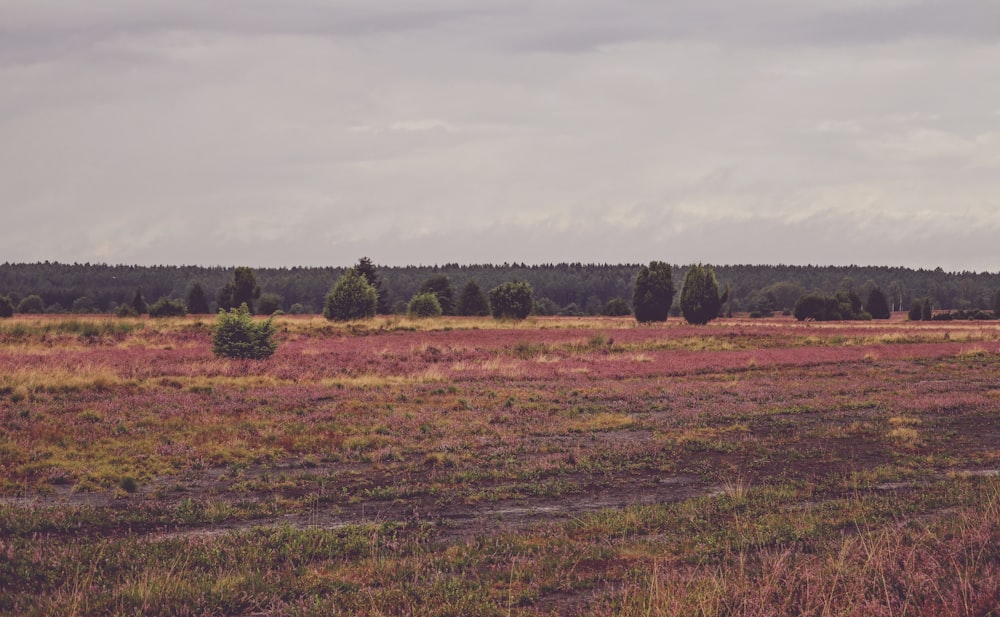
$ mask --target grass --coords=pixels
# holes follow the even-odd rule
[[[697,329],[672,320],[663,326],[639,327],[625,318],[543,318],[514,323],[482,319],[380,319],[341,325],[310,317],[278,317],[277,354],[262,362],[218,360],[209,352],[210,317],[165,320],[44,317],[0,323],[0,609],[0,615],[134,614],[691,615],[995,615],[1000,602],[1000,500],[996,373],[1000,368],[1000,338],[991,324],[808,324],[730,320]]]

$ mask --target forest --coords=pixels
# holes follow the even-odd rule
[[[874,286],[884,291],[893,311],[907,310],[913,302],[929,298],[935,310],[993,309],[1000,284],[1000,273],[946,272],[940,268],[932,270],[882,266],[715,265],[715,271],[721,287],[729,290],[726,311],[749,312],[764,308],[789,311],[801,294],[854,291],[863,299]],[[185,300],[195,284],[203,288],[213,311],[218,307],[217,294],[233,277],[235,267],[211,266],[146,266],[47,262],[39,263],[5,263],[0,266],[0,294],[10,298],[14,306],[30,295],[40,296],[45,312],[114,312],[119,305],[132,302],[138,290],[150,304],[161,298]],[[618,298],[630,302],[639,264],[593,264],[571,263],[529,265],[522,263],[463,265],[453,263],[444,265],[376,266],[382,284],[380,304],[392,312],[405,312],[405,305],[429,276],[447,274],[456,293],[468,280],[474,280],[486,291],[506,281],[523,281],[532,285],[537,314],[600,315],[609,301]],[[273,295],[285,312],[320,313],[326,292],[350,266],[257,268],[253,269],[262,293]],[[672,265],[674,286],[678,288],[689,265]]]

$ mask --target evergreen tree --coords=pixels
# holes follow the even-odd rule
[[[260,295],[261,291],[252,269],[248,267],[237,267],[234,272],[233,285],[233,295],[232,306],[238,307],[246,304],[251,315],[255,312],[254,302]]]
[[[455,315],[455,310],[454,291],[449,277],[445,274],[436,274],[423,281],[419,289],[418,294],[431,293],[436,296],[443,315]]]
[[[333,286],[325,298],[323,313],[328,320],[345,321],[370,318],[376,314],[377,300],[377,293],[374,286],[369,283],[364,276],[352,268],[346,272]]]
[[[277,345],[272,339],[274,328],[271,318],[260,322],[254,321],[245,305],[241,305],[239,309],[231,309],[227,312],[220,312],[213,332],[212,347],[214,354],[218,357],[249,359],[266,359],[275,352]]]
[[[188,294],[187,301],[188,312],[192,314],[208,314],[210,310],[207,298],[204,291],[200,283],[195,282]]]
[[[141,288],[137,288],[133,299],[131,305],[138,316],[148,312],[148,306],[141,292]]]
[[[250,315],[254,314],[255,310],[254,302],[260,295],[261,291],[252,269],[248,267],[236,267],[234,272],[232,281],[226,283],[219,291],[217,299],[220,310],[226,310],[239,307],[246,303]]]
[[[692,265],[685,275],[680,296],[680,306],[685,319],[689,324],[703,325],[718,317],[725,298],[720,296],[718,283],[713,269],[709,266]]]
[[[891,313],[887,298],[883,292],[877,286],[869,292],[866,308],[871,315],[873,319],[890,319]]]
[[[666,321],[673,299],[674,289],[672,281],[671,266],[663,262],[653,261],[647,266],[641,266],[637,275],[633,295],[633,307],[636,319],[639,323],[646,323],[660,321]]]
[[[475,280],[470,279],[463,288],[460,295],[457,308],[457,314],[464,316],[486,316],[490,314],[489,310],[489,306],[485,295]]]
[[[377,301],[376,310],[377,314],[384,315],[391,313],[390,308],[387,303],[388,298],[383,287],[383,283],[377,272],[377,268],[368,257],[362,257],[354,267],[354,270],[363,276],[370,285],[376,290],[377,296]]]
[[[920,321],[922,318],[922,302],[918,299],[914,299],[912,302],[911,307],[908,313],[908,320],[913,321]]]
[[[933,307],[931,298],[927,296],[923,301],[921,309],[921,319],[927,321],[932,320],[933,316]]]
[[[995,317],[1000,318],[1000,290],[998,290],[994,297],[993,302],[993,312]]]
[[[506,282],[491,290],[489,296],[489,300],[492,316],[497,319],[525,319],[531,312],[533,308],[533,290],[530,284],[523,282]]]
[[[217,294],[217,303],[220,310],[224,311],[228,311],[233,308],[238,308],[233,306],[234,285],[232,281],[229,281],[220,288]]]

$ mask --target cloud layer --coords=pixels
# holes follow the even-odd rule
[[[1000,227],[1000,5],[972,0],[890,2],[773,0],[675,2],[588,0],[502,1],[412,0],[318,2],[83,0],[77,3],[17,0],[5,6],[0,39],[0,196],[5,218],[0,233],[6,261],[38,260],[269,265],[344,265],[365,254],[385,264],[510,261],[871,263],[981,270],[998,268],[991,241]]]

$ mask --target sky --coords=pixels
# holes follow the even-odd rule
[[[345,266],[365,255],[382,265],[525,262],[885,265],[980,271],[1000,271],[1000,3],[989,0],[475,0],[0,0],[0,262],[50,261],[153,265]]]

